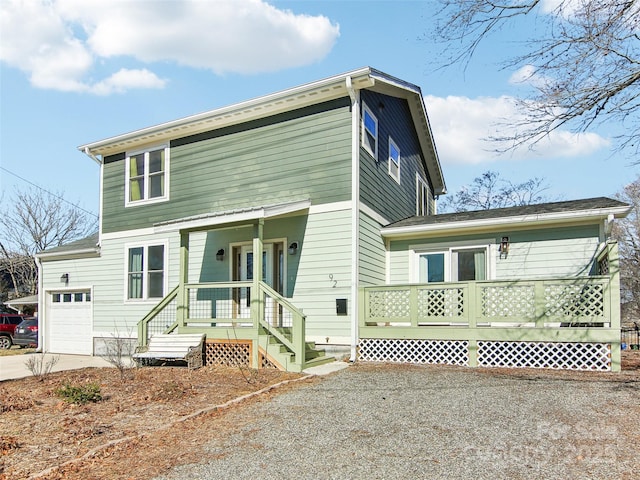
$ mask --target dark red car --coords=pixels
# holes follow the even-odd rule
[[[4,313],[0,313],[0,349],[8,349],[12,347],[14,333],[17,326],[27,318],[28,315]]]

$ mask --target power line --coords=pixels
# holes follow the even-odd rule
[[[2,170],[31,185],[38,189],[43,191],[76,208],[96,218],[100,218],[94,213],[84,209],[73,203],[67,200],[61,196],[50,191],[26,179],[15,173],[10,171],[4,167],[0,166],[0,170]]]

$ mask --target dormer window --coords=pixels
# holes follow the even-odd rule
[[[168,182],[169,150],[167,146],[163,146],[141,151],[128,153],[126,160],[126,197],[125,204],[128,206],[143,203],[150,203],[168,200]]]
[[[363,147],[372,155],[375,160],[377,160],[378,143],[378,120],[368,107],[367,105],[363,103],[362,126],[363,126],[362,141]]]

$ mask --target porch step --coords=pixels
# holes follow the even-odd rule
[[[282,368],[287,370],[300,372],[304,368],[320,365],[334,361],[334,357],[326,355],[324,351],[317,349],[314,342],[305,342],[305,360],[304,365],[295,364],[295,355],[287,349],[284,345],[280,344],[276,338],[272,336],[260,335],[260,346],[272,360]]]

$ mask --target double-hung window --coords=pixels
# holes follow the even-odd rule
[[[147,203],[166,200],[168,199],[168,178],[169,156],[169,148],[165,146],[155,148],[128,154],[126,158],[126,200],[125,204],[128,206],[140,203]]]
[[[376,117],[364,102],[363,104],[362,119],[362,146],[372,155],[375,160],[377,160],[378,146],[378,121]]]
[[[132,300],[132,299],[143,300],[154,298],[163,298],[165,290],[165,281],[166,249],[164,244],[158,245],[144,245],[128,247],[126,251],[127,257],[127,299]]]
[[[418,249],[414,250],[415,255],[413,280],[420,283],[443,282],[457,282],[487,280],[490,276],[489,246],[465,246],[464,247],[438,248],[422,250]]]
[[[398,183],[400,183],[400,150],[395,142],[389,136],[389,143],[388,148],[389,152],[388,167],[389,175]]]

